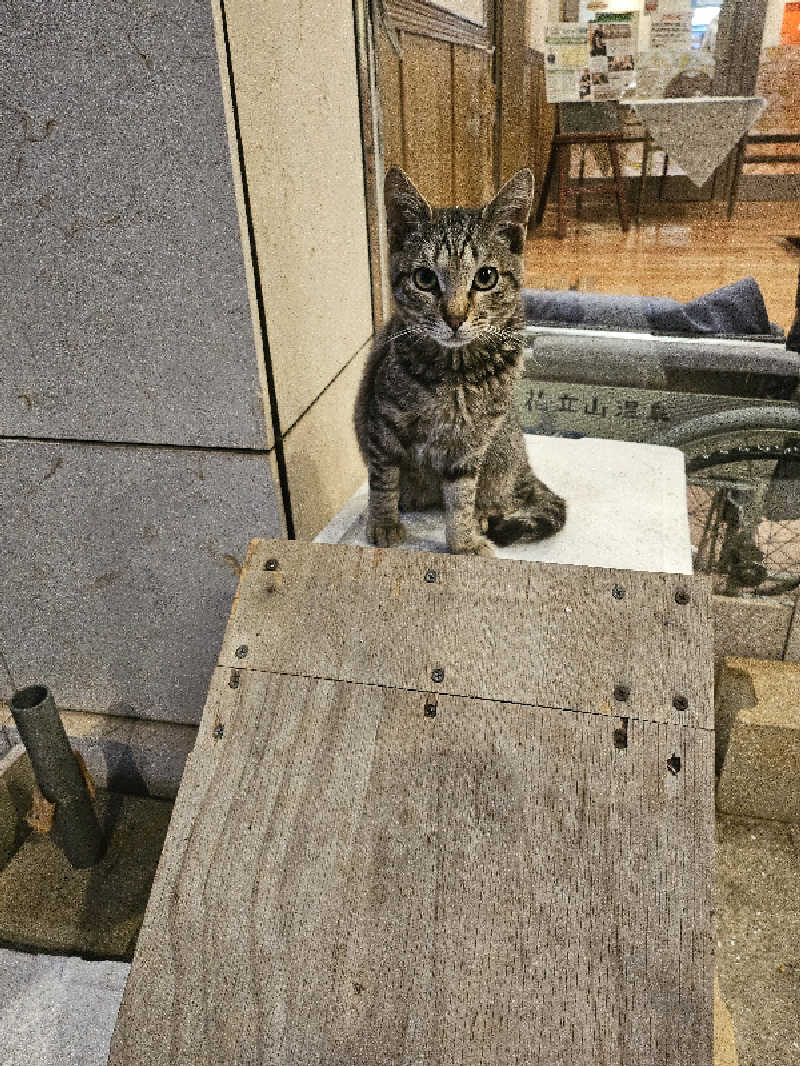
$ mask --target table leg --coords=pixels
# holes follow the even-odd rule
[[[542,221],[551,187],[553,175],[556,166],[558,154],[558,146],[551,143],[551,147],[546,170],[538,201],[535,217],[535,224],[537,228]]]
[[[636,211],[635,220],[638,226],[644,199],[645,187],[647,182],[650,153],[650,141],[646,139],[643,144],[641,171],[636,204]]]
[[[734,168],[734,172],[731,183],[728,200],[727,216],[729,220],[732,218],[736,205],[741,174],[743,167],[743,163],[746,141],[746,135],[740,139],[737,149]]]
[[[566,237],[566,205],[570,171],[570,165],[571,153],[569,144],[558,145],[558,171],[559,179],[557,237],[562,238]]]
[[[661,176],[659,184],[658,197],[659,202],[663,200],[664,189],[668,172],[669,158],[668,154],[665,150],[663,159]]]
[[[622,177],[619,157],[618,144],[611,142],[608,147],[614,174],[614,181],[621,227],[624,233],[629,230],[629,222],[626,199],[625,190]]]

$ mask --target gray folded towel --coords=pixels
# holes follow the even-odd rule
[[[684,303],[672,299],[579,292],[524,289],[522,293],[527,325],[555,325],[676,335],[767,336],[784,339],[783,329],[770,322],[762,294],[756,280],[748,277]]]

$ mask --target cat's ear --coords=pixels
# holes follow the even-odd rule
[[[430,207],[404,172],[399,167],[392,167],[386,175],[384,185],[384,197],[387,219],[387,226],[391,251],[399,250],[410,231],[431,221],[432,216]]]
[[[530,169],[522,168],[505,183],[496,196],[483,210],[483,216],[492,228],[508,240],[512,253],[519,255],[524,250],[525,232],[533,203],[534,177]]]

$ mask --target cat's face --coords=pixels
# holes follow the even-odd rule
[[[476,341],[500,340],[519,308],[519,294],[523,281],[523,256],[526,227],[532,204],[534,178],[529,170],[520,170],[500,191],[493,201],[480,210],[459,208],[432,210],[403,172],[393,167],[386,176],[385,195],[390,245],[390,274],[396,307],[405,327],[418,336],[428,337],[444,348],[458,348]]]

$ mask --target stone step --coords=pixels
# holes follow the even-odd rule
[[[800,663],[737,658],[727,658],[719,669],[715,696],[717,795],[717,809],[723,813],[793,822],[800,822]]]

